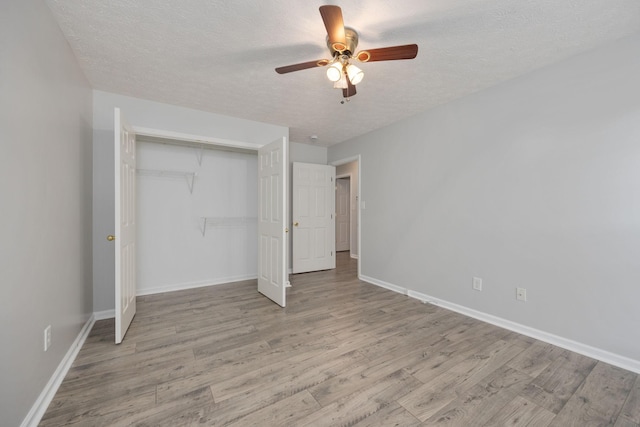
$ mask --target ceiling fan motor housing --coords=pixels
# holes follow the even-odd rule
[[[355,52],[355,50],[358,44],[358,33],[353,29],[349,27],[344,27],[345,37],[346,42],[344,46],[342,43],[338,42],[331,44],[327,36],[327,45],[331,53],[332,57],[336,57],[338,55],[348,55],[350,58]]]

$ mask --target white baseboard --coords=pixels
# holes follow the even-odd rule
[[[115,309],[109,309],[111,310],[106,310],[98,312],[94,312],[94,317],[95,321],[108,319],[116,317],[115,316]]]
[[[138,289],[135,294],[139,296],[155,294],[190,289],[209,286],[219,285],[248,280],[257,279],[257,274],[252,275],[246,275],[229,277],[216,279],[212,281],[210,280],[202,282],[195,282],[172,284],[149,288],[143,289]]]
[[[357,254],[350,254],[350,257],[354,259],[358,259],[359,257],[359,255]]]
[[[405,295],[407,295],[408,290],[405,288],[397,286],[387,282],[382,281],[377,279],[362,275],[360,275],[359,278],[361,280],[395,292]]]
[[[27,415],[21,424],[21,427],[34,427],[38,425],[66,375],[90,332],[95,322],[95,316],[92,314],[85,324],[65,355],[35,402]]]
[[[566,338],[562,337],[486,313],[482,312],[444,300],[398,286],[366,276],[359,276],[360,280],[379,286],[422,301],[427,302],[458,313],[507,329],[574,352],[621,368],[636,373],[640,374],[640,361],[633,359]]]

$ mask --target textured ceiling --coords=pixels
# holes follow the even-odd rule
[[[358,94],[343,106],[341,91],[333,88],[321,67],[283,75],[275,74],[274,67],[329,57],[325,41],[326,32],[318,10],[319,5],[335,2],[279,0],[46,0],[76,54],[80,64],[94,88],[106,91],[289,127],[291,141],[310,143],[309,135],[318,135],[317,145],[328,146],[365,133],[420,112],[603,44],[640,31],[640,0],[346,0],[341,3],[345,24],[357,30],[360,36],[358,50],[412,43],[419,44],[419,55],[413,60],[368,63],[360,65],[366,77],[357,87]]]

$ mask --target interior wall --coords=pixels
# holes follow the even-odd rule
[[[288,137],[288,127],[279,126],[225,116],[101,91],[94,91],[94,130],[93,134],[94,196],[93,204],[94,214],[94,278],[94,310],[98,312],[113,310],[115,305],[114,278],[114,252],[113,243],[106,241],[105,236],[113,233],[114,213],[113,168],[114,161],[113,144],[113,109],[119,107],[132,126],[207,137],[237,141],[263,145],[283,137]]]
[[[358,242],[358,190],[359,186],[358,177],[358,161],[353,161],[348,163],[343,164],[336,167],[336,176],[341,176],[349,174],[351,176],[350,201],[350,253],[351,257],[357,258],[359,253]]]
[[[236,152],[210,148],[206,149],[150,142],[139,142],[137,146],[138,171],[136,200],[137,214],[137,293],[140,295],[257,278],[257,172],[257,153]],[[183,171],[184,175],[170,174]]]
[[[44,2],[36,1],[4,0],[0,4],[0,192],[2,198],[0,233],[0,267],[3,295],[0,301],[0,320],[4,326],[0,332],[0,424],[17,427],[25,418],[92,313],[91,228],[91,156],[92,92],[71,50]],[[52,325],[52,345],[46,353],[43,349],[43,336],[46,325]]]
[[[329,162],[361,153],[362,165],[362,235],[362,275],[383,281],[635,360],[640,362],[640,311],[637,306],[640,299],[640,191],[640,35],[624,39],[440,107],[329,149]],[[528,302],[515,300],[515,287],[527,288]],[[484,279],[482,292],[472,290],[472,276]]]

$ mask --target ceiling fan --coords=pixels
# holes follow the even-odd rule
[[[282,74],[311,68],[328,66],[327,71],[327,76],[334,84],[334,88],[342,89],[344,98],[348,99],[356,94],[355,86],[363,79],[364,75],[363,71],[351,63],[355,60],[362,62],[387,61],[391,60],[412,59],[417,56],[418,48],[417,44],[412,44],[381,48],[360,51],[356,53],[356,49],[358,42],[358,34],[354,29],[344,26],[342,12],[340,6],[324,5],[319,8],[327,33],[327,43],[332,59],[324,59],[295,64],[276,68],[277,73]]]

